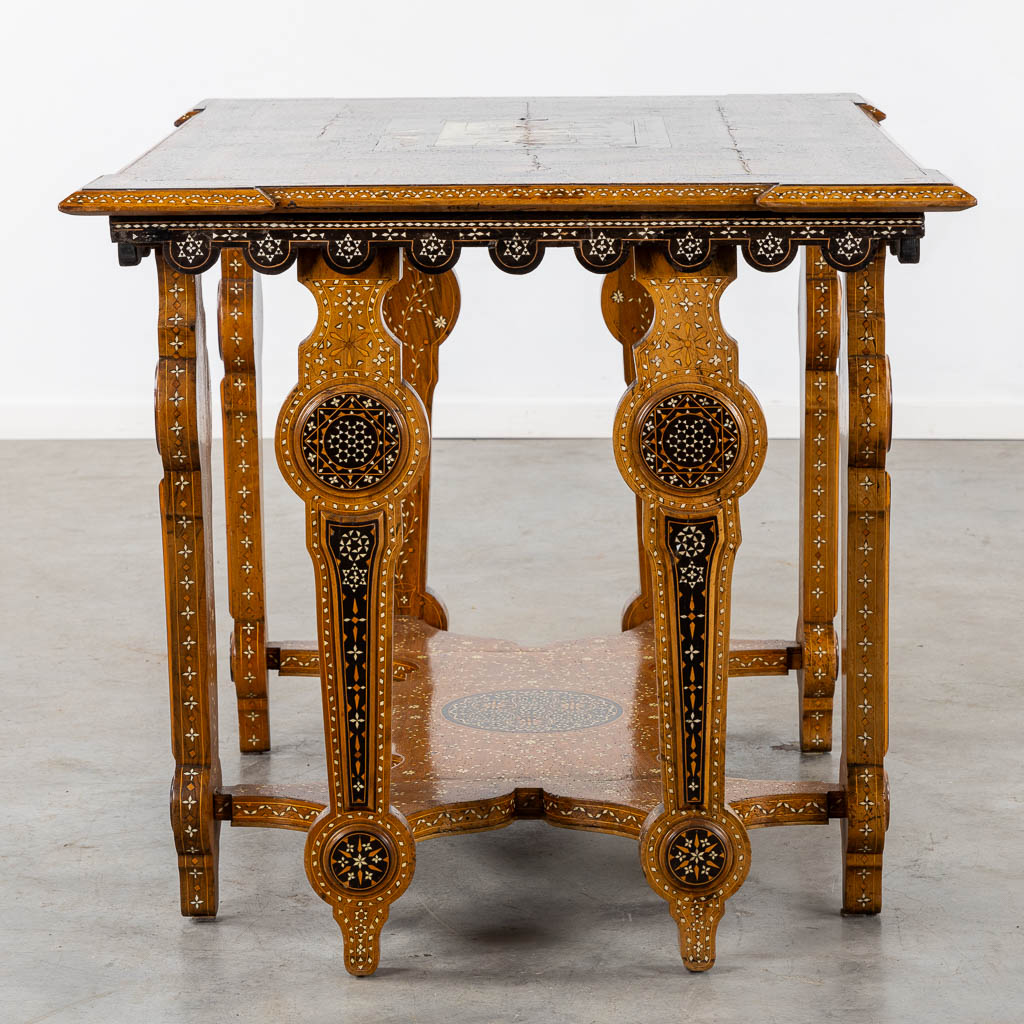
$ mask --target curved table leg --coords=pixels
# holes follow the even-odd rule
[[[656,246],[635,247],[635,279],[650,293],[654,308],[653,327],[632,347],[637,376],[618,407],[613,438],[619,471],[642,502],[644,544],[649,562],[655,629],[662,801],[646,819],[640,838],[641,863],[649,883],[668,903],[679,926],[681,955],[688,970],[705,971],[715,963],[715,933],[727,898],[742,884],[751,863],[746,827],[725,802],[725,758],[731,576],[740,534],[737,499],[751,485],[764,463],[765,421],[755,398],[737,377],[735,342],[726,334],[719,316],[720,295],[736,274],[736,249],[722,247],[702,271],[680,272]]]
[[[316,297],[319,313],[315,328],[299,348],[299,380],[282,407],[277,430],[278,463],[288,483],[306,502],[308,547],[316,572],[321,680],[329,801],[307,835],[305,868],[312,887],[331,906],[344,938],[346,968],[357,976],[373,973],[379,961],[379,936],[390,905],[408,886],[415,866],[415,845],[405,819],[389,804],[391,757],[392,624],[395,601],[395,575],[402,544],[402,503],[425,470],[430,444],[427,417],[419,396],[403,379],[401,345],[385,326],[381,307],[388,289],[402,276],[399,250],[385,249],[360,273],[346,277],[331,269],[317,252],[299,255],[299,279]]]

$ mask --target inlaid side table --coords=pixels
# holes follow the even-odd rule
[[[98,179],[60,204],[65,213],[107,215],[122,265],[154,253],[159,297],[156,417],[160,456],[173,754],[171,808],[183,915],[215,916],[220,822],[305,832],[305,872],[340,924],[348,971],[372,973],[390,906],[412,882],[417,843],[435,836],[497,828],[523,817],[637,839],[642,870],[678,922],[683,963],[696,972],[712,966],[722,908],[750,871],[749,828],[842,820],[843,911],[861,915],[880,911],[883,845],[890,812],[886,787],[890,394],[883,305],[885,257],[917,263],[926,211],[970,208],[971,195],[910,159],[880,130],[881,112],[852,94],[638,99],[211,100],[186,113],[170,136],[119,173]],[[626,389],[611,426],[616,464],[636,496],[640,590],[625,610],[620,636],[535,649],[448,634],[445,607],[426,585],[431,403],[441,345],[458,318],[459,290],[452,270],[464,246],[485,246],[497,268],[518,275],[536,267],[549,246],[571,247],[585,269],[603,275],[602,313],[623,353]],[[801,581],[794,641],[743,641],[730,637],[730,578],[740,538],[739,501],[763,467],[767,437],[759,403],[739,378],[738,349],[719,318],[719,302],[741,258],[762,272],[783,269],[800,253],[803,265],[803,394]],[[218,262],[232,663],[243,752],[269,752],[268,674],[319,677],[327,753],[324,791],[224,785],[219,760],[211,523],[210,390],[199,276]],[[262,535],[259,386],[260,276],[292,267],[319,306],[311,334],[298,345],[297,380],[276,421],[277,464],[305,508],[307,544],[315,568],[319,639],[290,645],[268,635]],[[820,783],[725,778],[727,682],[731,675],[796,675],[801,746],[808,753],[831,750],[834,687],[842,667],[841,774]]]

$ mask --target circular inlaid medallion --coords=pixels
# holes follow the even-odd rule
[[[728,850],[722,838],[717,832],[702,826],[688,826],[679,831],[667,845],[665,855],[667,872],[679,882],[688,886],[702,886],[714,883],[725,871],[729,862]]]
[[[617,719],[623,712],[620,705],[606,698],[581,692],[558,690],[506,690],[468,695],[451,701],[442,708],[442,715],[455,724],[477,729],[511,733],[546,733],[572,731],[604,725]]]
[[[329,870],[339,885],[344,889],[355,892],[362,892],[375,888],[388,877],[392,861],[392,852],[390,847],[380,836],[368,831],[353,830],[343,834],[331,849],[328,860]]]
[[[339,490],[354,491],[375,487],[388,476],[397,464],[401,449],[401,436],[398,423],[391,410],[377,398],[362,393],[344,393],[330,396],[310,411],[300,429],[301,454],[309,471],[321,482]]]
[[[740,448],[740,432],[734,417],[724,404],[713,396],[702,392],[681,391],[664,398],[648,411],[640,426],[640,454],[648,468],[661,482],[682,490],[696,489],[713,486],[729,473],[737,458]]]

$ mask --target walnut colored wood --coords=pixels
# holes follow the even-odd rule
[[[430,420],[433,394],[438,378],[438,349],[452,331],[460,309],[460,295],[457,280],[453,271],[435,275],[427,274],[407,264],[401,279],[385,295],[383,309],[384,324],[401,340],[403,375],[420,397]],[[428,452],[423,474],[403,502],[404,539],[395,586],[398,614],[417,616],[438,629],[447,629],[447,611],[443,603],[427,586],[427,541],[429,534],[429,496],[430,474]]]
[[[803,652],[803,664],[798,674],[801,750],[808,753],[832,750],[833,701],[839,661],[835,619],[838,612],[838,580],[840,461],[839,382],[837,371],[842,325],[842,299],[838,274],[817,247],[808,247],[803,254],[803,283],[800,318],[804,355],[802,399],[803,417],[801,456],[800,555],[800,607],[796,635]]]
[[[161,484],[174,774],[170,805],[185,915],[216,914],[218,824],[304,832],[306,875],[341,927],[347,970],[372,974],[389,908],[412,881],[417,840],[501,828],[521,818],[636,840],[644,875],[677,920],[683,963],[696,972],[714,964],[717,923],[750,868],[749,828],[842,821],[844,912],[877,913],[889,804],[886,786],[890,392],[884,346],[883,275],[887,250],[902,263],[918,263],[926,211],[973,206],[965,190],[917,164],[877,127],[884,115],[858,95],[400,100],[213,100],[195,105],[162,144],[63,201],[64,212],[107,215],[122,266],[155,254],[159,280],[158,442],[165,473]],[[549,247],[569,247],[586,270],[605,275],[600,302],[607,327],[622,346],[626,392],[615,415],[615,462],[636,497],[641,585],[616,636],[535,648],[447,633],[447,612],[427,587],[430,415],[440,347],[459,314],[459,290],[452,271],[464,247],[485,247],[495,267],[515,275],[533,270]],[[757,271],[778,272],[804,252],[801,314],[804,349],[800,599],[795,641],[730,638],[731,577],[740,537],[738,503],[765,460],[764,416],[737,374],[737,345],[723,329],[718,305],[741,257]],[[232,654],[242,751],[269,750],[267,672],[320,679],[326,776],[312,785],[221,785],[217,738],[213,578],[206,526],[210,522],[209,387],[198,276],[221,261],[220,313]],[[316,571],[317,641],[267,641],[259,449],[259,273],[282,273],[294,264],[317,309],[275,431],[278,467],[305,505],[306,541]],[[837,783],[725,778],[728,676],[799,676],[802,751],[829,750],[837,661],[843,673],[842,759]]]
[[[634,261],[630,260],[621,267],[605,276],[601,291],[601,309],[607,328],[622,345],[624,378],[627,385],[632,385],[636,375],[632,348],[650,328],[653,314],[653,303],[647,291],[636,282]],[[648,562],[643,540],[644,530],[642,500],[636,497],[638,552],[640,590],[627,603],[622,614],[622,630],[628,630],[651,618],[652,610],[651,579]]]
[[[882,858],[888,819],[888,786],[883,764],[888,745],[888,583],[890,480],[884,464],[890,437],[891,405],[888,362],[885,352],[884,289],[885,251],[880,252],[867,269],[847,276],[849,431],[845,502],[847,509],[845,538],[846,556],[843,595],[843,755],[840,774],[845,783],[848,817],[843,826],[844,879],[843,912],[852,914],[879,913],[882,902]]]
[[[200,284],[157,258],[159,358],[155,390],[157,444],[165,471],[160,486],[166,596],[172,747],[175,763],[170,802],[171,820],[178,858],[181,913],[186,916],[215,916],[218,905],[218,863],[219,821],[214,818],[213,797],[221,782],[217,724],[216,646],[212,549],[207,543],[207,526],[211,521],[210,444],[210,388]]]
[[[316,569],[322,696],[330,801],[307,835],[305,868],[313,889],[331,906],[344,938],[346,969],[357,975],[373,973],[380,959],[379,938],[390,905],[410,883],[415,863],[414,839],[404,818],[390,805],[391,744],[390,729],[394,580],[402,539],[401,502],[421,477],[429,448],[429,427],[420,397],[402,378],[402,345],[384,324],[382,305],[386,292],[401,276],[401,253],[392,248],[377,258],[361,276],[341,277],[316,254],[302,254],[298,278],[317,299],[318,317],[314,330],[299,348],[299,381],[283,405],[277,428],[278,463],[288,483],[307,503],[307,543]]]
[[[720,293],[736,277],[735,248],[719,249],[706,269],[682,274],[658,247],[636,248],[634,277],[652,296],[654,311],[651,330],[632,347],[637,376],[619,405],[613,437],[617,462],[626,482],[643,501],[644,542],[652,570],[663,801],[649,813],[640,838],[642,865],[649,883],[668,903],[679,926],[681,955],[688,970],[704,971],[714,964],[716,932],[726,898],[742,884],[750,865],[750,844],[742,821],[725,803],[725,716],[729,652],[729,621],[733,559],[740,540],[737,498],[754,482],[763,464],[765,451],[763,415],[751,392],[738,380],[736,343],[723,328],[719,312]]]
[[[222,251],[218,309],[220,350],[225,370],[221,388],[225,476],[229,609],[234,622],[230,653],[231,674],[236,688],[240,748],[242,752],[265,752],[271,748],[267,684],[264,558],[260,437],[260,373],[262,338],[261,285],[237,248]]]

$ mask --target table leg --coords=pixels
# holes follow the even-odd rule
[[[386,292],[402,275],[398,250],[383,250],[366,269],[348,278],[332,270],[318,253],[304,252],[299,255],[299,279],[317,298],[318,322],[299,350],[299,381],[286,401],[277,425],[278,463],[289,484],[306,502],[308,546],[316,572],[321,682],[330,801],[307,835],[305,865],[312,888],[331,906],[344,937],[346,967],[352,974],[372,974],[379,962],[379,937],[391,903],[409,886],[416,853],[410,828],[397,810],[390,807],[392,639],[396,566],[402,543],[401,503],[421,477],[429,451],[429,426],[421,399],[402,378],[401,345],[383,322],[382,305]]]
[[[431,276],[406,263],[401,279],[385,294],[383,309],[384,323],[402,342],[402,368],[405,379],[418,394],[430,419],[433,393],[438,379],[438,348],[452,331],[460,309],[460,293],[454,270]],[[403,501],[404,543],[398,562],[396,586],[397,613],[419,618],[437,629],[448,629],[447,611],[443,603],[427,586],[427,554],[429,531],[429,500],[430,470],[429,456],[422,477]]]
[[[229,609],[234,622],[230,656],[231,672],[236,690],[240,748],[243,753],[266,752],[270,747],[266,639],[262,483],[260,443],[260,370],[262,339],[261,283],[244,259],[241,250],[225,249],[221,255],[221,280],[218,299],[219,341],[224,370],[221,392],[223,419]]]
[[[211,519],[210,448],[210,389],[199,278],[182,273],[168,264],[158,250],[156,258],[159,294],[158,332],[159,354],[155,390],[157,442],[164,470],[159,490],[162,516],[171,714],[171,742],[175,765],[170,801],[171,822],[178,856],[181,912],[187,916],[215,916],[218,905],[218,845],[220,821],[214,818],[213,796],[220,783],[217,721],[216,651],[212,555],[206,532]]]
[[[800,608],[795,640],[802,646],[802,668],[797,672],[800,713],[800,743],[802,752],[826,752],[832,749],[833,701],[839,661],[835,620],[838,610],[838,581],[840,454],[838,357],[841,337],[842,298],[837,271],[828,264],[817,246],[803,249],[803,292],[800,307],[804,355],[800,523]]]
[[[714,964],[716,931],[727,898],[741,885],[750,867],[750,846],[745,827],[725,801],[725,754],[731,576],[740,534],[737,500],[761,471],[765,453],[765,420],[755,398],[737,377],[735,342],[724,332],[719,313],[720,295],[736,274],[736,249],[721,248],[703,270],[686,272],[676,269],[656,246],[635,247],[635,279],[651,294],[654,311],[652,328],[633,348],[636,377],[619,406],[613,435],[619,472],[642,501],[644,541],[649,562],[654,616],[663,798],[646,819],[640,838],[641,862],[650,885],[668,902],[679,927],[681,955],[688,970],[705,971]]]
[[[632,384],[636,376],[632,348],[649,330],[653,315],[653,304],[649,294],[635,279],[633,260],[629,260],[621,267],[604,276],[601,295],[602,314],[609,330],[622,345],[624,376],[627,385]],[[636,510],[640,590],[627,603],[622,613],[621,628],[625,631],[633,628],[650,619],[652,614],[651,579],[647,557],[644,547],[644,534],[642,500],[636,497]]]
[[[888,825],[888,794],[883,762],[887,749],[888,653],[888,576],[890,481],[884,465],[891,438],[891,401],[889,369],[884,338],[884,280],[885,252],[883,248],[865,269],[847,275],[849,423],[846,486],[846,568],[843,584],[843,751],[841,778],[845,781],[847,814],[842,827],[844,867],[843,909],[845,913],[878,913],[881,909],[881,875],[885,831]]]

